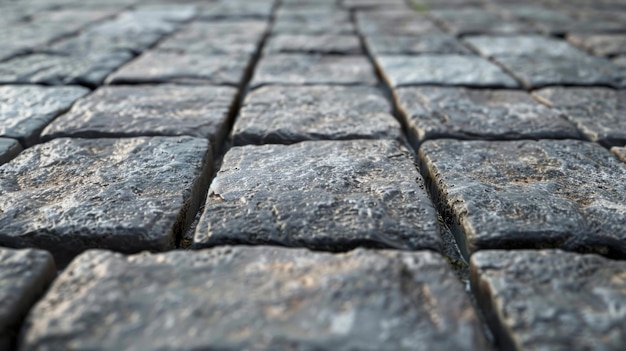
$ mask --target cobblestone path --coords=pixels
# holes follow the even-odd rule
[[[626,0],[0,0],[0,350],[251,350],[397,351],[402,350],[626,350]]]

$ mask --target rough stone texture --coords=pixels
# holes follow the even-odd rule
[[[621,55],[626,54],[626,34],[572,34],[567,36],[568,41],[596,55],[605,56]]]
[[[342,6],[346,8],[355,9],[371,9],[380,7],[389,8],[394,8],[407,11],[411,10],[407,6],[404,0],[387,0],[383,1],[377,0],[339,0]]]
[[[579,55],[583,53],[566,42],[567,41],[536,35],[519,35],[517,36],[475,36],[465,37],[463,40],[477,50],[481,55],[490,57],[511,56],[534,56],[541,57],[542,60],[550,60],[550,58],[561,58],[566,59],[570,56]]]
[[[361,44],[359,38],[355,35],[325,34],[319,35],[297,34],[280,34],[270,37],[265,47],[265,53],[299,53],[322,54],[362,54]]]
[[[316,13],[296,14],[287,16],[279,17],[275,20],[272,31],[276,33],[295,34],[312,34],[335,33],[353,33],[355,30],[353,25],[347,12],[334,12],[323,14]]]
[[[560,139],[578,139],[582,137],[574,126],[567,121],[561,113],[552,110],[537,102],[527,92],[511,90],[483,90],[449,87],[434,87],[412,87],[396,89],[396,95],[400,111],[410,128],[410,133],[416,145],[428,139],[448,138],[461,139]]]
[[[624,147],[615,147],[611,148],[611,151],[621,160],[625,162],[626,162],[626,146]]]
[[[33,54],[21,57],[17,57],[0,63],[0,84],[23,83],[38,83],[52,85],[81,84],[91,86],[96,86],[102,83],[107,75],[133,57],[129,52],[94,52],[73,56],[41,54]]]
[[[46,140],[62,137],[109,138],[144,136],[176,136],[185,135],[210,139],[214,149],[218,149],[226,133],[232,107],[237,96],[237,89],[229,87],[158,85],[160,86],[116,86],[102,87],[86,98],[79,100],[70,112],[60,117],[48,126],[42,136]]]
[[[39,135],[46,125],[59,115],[68,110],[75,100],[88,93],[90,90],[80,87],[47,87],[32,85],[9,85],[0,87],[0,137],[16,138],[26,148],[39,142]]]
[[[626,165],[618,160],[605,149],[597,144],[571,140],[514,141],[506,142],[459,141],[448,140],[426,141],[420,149],[420,157],[432,191],[446,217],[455,219],[453,224],[461,249],[465,255],[481,249],[544,248],[552,247],[585,252],[596,252],[613,257],[626,257]]]
[[[330,56],[295,54],[276,54],[262,57],[255,70],[251,86],[258,86],[266,84],[318,84],[363,85],[374,85],[378,82],[372,66],[365,56]]]
[[[529,26],[511,19],[506,19],[493,12],[482,9],[472,8],[459,9],[455,8],[449,9],[439,9],[429,12],[429,15],[436,19],[448,30],[454,34],[458,35],[479,34],[505,34],[526,33],[535,31]]]
[[[18,141],[12,139],[4,138],[0,137],[0,165],[4,164],[4,163],[8,162],[16,156],[22,151],[22,148]]]
[[[229,19],[238,18],[269,18],[271,14],[273,6],[273,1],[261,1],[239,0],[219,0],[219,1],[209,3],[202,7],[198,16],[201,19],[212,19],[225,18]]]
[[[195,22],[163,41],[157,46],[157,50],[172,51],[184,53],[213,54],[253,54],[257,51],[258,47],[267,28],[267,22],[259,20],[243,20],[234,22]]]
[[[583,255],[555,250],[536,251],[489,251],[476,253],[471,259],[473,288],[502,348],[506,350],[556,350],[560,351],[597,350],[622,350],[626,342],[626,316],[623,306],[626,296],[626,262],[613,261],[594,255]]]
[[[357,140],[353,141],[312,141],[289,145],[273,145],[234,147],[225,156],[222,167],[210,188],[204,213],[196,230],[193,244],[196,248],[227,244],[267,244],[335,251],[348,250],[357,247],[390,247],[398,249],[428,249],[439,250],[440,241],[436,213],[423,187],[421,178],[405,149],[397,141],[383,140]]]
[[[418,14],[408,10],[387,10],[385,11],[366,11],[358,12],[356,17],[359,31],[364,34],[369,35],[412,35],[435,34],[442,34],[443,32],[428,18],[424,15]]]
[[[386,98],[374,87],[308,86],[304,87],[280,86],[265,86],[248,94],[233,130],[235,145],[276,143],[281,144],[288,144],[308,140],[383,139],[387,138],[401,140],[402,133],[400,125],[391,114],[392,108]]]
[[[619,66],[624,67],[626,68],[626,55],[622,55],[624,56],[620,56],[613,59],[612,61],[615,65]]]
[[[562,111],[567,118],[575,124],[582,133],[590,140],[606,146],[621,146],[626,144],[626,91],[603,88],[568,88],[556,87],[542,89],[534,92],[534,95],[547,104]]]
[[[156,255],[125,256],[103,251],[90,251],[80,256],[57,280],[46,297],[29,315],[25,331],[22,350],[49,350],[84,349],[117,350],[139,349],[146,350],[369,350],[373,351],[418,350],[479,350],[488,347],[480,323],[468,297],[443,258],[432,252],[355,251],[347,254],[335,255],[294,249],[227,247],[198,252],[174,252]]]
[[[518,87],[517,82],[495,65],[480,57],[457,55],[423,55],[417,56],[383,55],[375,58],[387,82],[393,87],[412,85],[456,85],[480,87]]]
[[[56,267],[50,254],[44,251],[32,250],[12,250],[0,247],[0,295],[0,349],[5,350],[13,349],[16,337],[24,318],[32,306],[45,291],[56,275]]]
[[[471,51],[462,45],[457,39],[452,36],[444,34],[430,34],[426,35],[373,35],[365,37],[365,42],[369,51],[376,55],[385,54],[404,54],[408,55],[417,54],[471,54]]]
[[[0,237],[0,245],[15,248],[35,247],[49,250],[60,265],[67,263],[72,257],[89,248],[103,248],[129,253],[145,250],[163,250],[172,248],[177,234],[192,221],[202,197],[201,192],[212,164],[207,140],[188,137],[169,138],[156,137],[127,139],[59,139],[27,149],[11,162],[0,167]]]
[[[120,69],[109,77],[107,81],[111,84],[140,83],[195,83],[228,84],[237,86],[241,85],[250,59],[250,55],[207,55],[191,53],[187,54],[153,51],[145,54]]]

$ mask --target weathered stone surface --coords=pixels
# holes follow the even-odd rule
[[[581,51],[567,43],[566,41],[537,35],[518,35],[516,36],[475,36],[465,37],[463,40],[477,50],[481,55],[490,57],[511,56],[534,56],[541,57],[542,60],[548,60],[561,57],[565,59],[570,56],[579,55],[583,53]]]
[[[566,117],[591,141],[598,142],[606,146],[620,146],[626,144],[626,91],[603,88],[595,88],[556,87],[542,89],[532,93],[540,100],[556,109],[561,110]]]
[[[22,151],[22,148],[18,141],[12,139],[4,138],[0,137],[0,165],[4,164],[4,163],[8,162],[16,156]]]
[[[266,84],[309,84],[374,85],[378,82],[373,67],[365,56],[330,56],[295,54],[276,54],[262,57],[255,70],[251,86],[258,86]]]
[[[153,51],[145,54],[118,70],[108,78],[107,82],[111,84],[140,83],[196,83],[227,84],[239,86],[242,82],[251,56],[245,54],[233,55],[207,55],[196,53],[183,54],[168,52]]]
[[[622,55],[624,56],[619,56],[613,59],[612,61],[615,65],[623,67],[626,67],[626,55]]]
[[[0,87],[0,137],[16,138],[23,145],[28,147],[39,142],[39,135],[46,125],[59,115],[68,110],[75,100],[87,94],[90,90],[80,87],[47,87],[32,85],[9,85]]]
[[[37,247],[50,251],[61,266],[73,257],[88,248],[103,248],[129,253],[145,250],[162,250],[172,248],[176,237],[192,220],[198,207],[211,165],[209,146],[206,140],[188,137],[167,138],[166,137],[124,139],[59,139],[27,149],[11,162],[0,167],[0,245],[14,248]]]
[[[429,18],[424,15],[418,14],[409,10],[403,9],[401,10],[367,11],[358,12],[356,17],[359,31],[364,34],[369,35],[411,35],[434,34],[442,34],[442,31]]]
[[[430,34],[426,35],[371,35],[364,38],[369,51],[376,55],[385,54],[404,54],[408,55],[417,54],[471,54],[471,51],[462,45],[457,39],[452,36],[444,34]]]
[[[390,8],[402,9],[407,11],[411,10],[407,6],[404,0],[387,0],[383,1],[377,0],[339,0],[342,6],[346,8],[355,9],[368,9],[381,7]]]
[[[157,86],[114,86],[102,87],[86,98],[79,100],[71,111],[57,119],[47,127],[42,136],[46,140],[62,137],[107,138],[112,137],[159,136],[178,136],[185,135],[210,139],[215,150],[219,147],[227,131],[232,107],[236,103],[237,89],[230,87],[161,85]]]
[[[261,1],[239,0],[219,0],[219,1],[209,3],[201,7],[198,17],[202,19],[231,18],[269,18],[271,14],[274,5],[272,1]]]
[[[232,247],[225,247],[199,252],[171,252],[167,254],[126,256],[103,251],[90,251],[78,257],[57,280],[46,297],[28,316],[21,350],[54,350],[96,348],[100,350],[192,350],[376,350],[479,350],[488,347],[480,323],[468,297],[442,257],[432,252],[356,251],[345,254],[316,253],[301,249]]]
[[[347,12],[334,12],[325,14],[315,13],[295,14],[276,18],[272,30],[274,32],[289,34],[312,34],[335,33],[354,33],[354,27]]]
[[[626,296],[626,262],[613,261],[591,254],[584,255],[553,250],[536,251],[488,251],[476,253],[471,259],[473,288],[502,348],[508,350],[622,350],[626,342],[626,316],[622,307]]]
[[[493,12],[482,9],[474,8],[456,9],[458,8],[452,8],[448,9],[439,9],[429,12],[429,15],[436,19],[448,30],[457,35],[480,34],[504,34],[525,33],[534,32],[531,26],[525,25],[512,19],[506,19]]]
[[[23,320],[32,306],[45,291],[56,275],[56,267],[50,254],[44,251],[34,250],[12,250],[4,248],[0,248],[0,291],[0,349],[5,350],[13,349],[17,336]]]
[[[472,252],[483,249],[538,248],[552,247],[587,252],[596,252],[610,256],[626,257],[626,181],[626,165],[618,160],[605,149],[597,144],[572,140],[516,141],[503,142],[446,140],[426,141],[420,149],[420,156],[432,190],[442,209],[454,220],[453,225],[462,250],[467,257]]]
[[[224,22],[220,21],[210,22],[194,22],[160,43],[156,50],[171,51],[186,53],[213,54],[255,54],[259,45],[267,28],[267,22],[259,20],[241,20]]]
[[[265,48],[266,53],[299,53],[322,54],[362,54],[361,44],[359,38],[355,35],[329,34],[314,35],[304,34],[278,34],[270,37]]]
[[[131,53],[119,51],[121,52],[94,52],[72,56],[41,54],[33,54],[21,57],[17,57],[0,63],[0,83],[4,84],[19,83],[38,83],[54,85],[81,84],[91,86],[96,86],[102,83],[107,75],[132,58]]]
[[[401,249],[427,249],[439,250],[440,241],[436,213],[422,186],[422,180],[413,163],[406,155],[407,151],[394,140],[354,140],[350,141],[311,141],[288,145],[273,145],[234,147],[226,154],[220,171],[211,186],[204,213],[196,230],[193,244],[196,248],[227,244],[268,244],[336,251],[348,250],[357,247],[391,247]]]
[[[410,87],[397,89],[396,94],[400,112],[406,120],[415,145],[429,139],[447,138],[462,139],[567,139],[578,139],[582,137],[574,126],[568,122],[560,112],[551,110],[536,101],[527,92],[511,90],[491,90],[428,86],[426,87]]]
[[[615,147],[611,148],[611,151],[621,160],[625,162],[626,162],[626,146],[624,147]]]
[[[571,34],[567,36],[567,40],[573,44],[578,46],[596,55],[605,56],[611,56],[615,55],[626,54],[626,34]]]
[[[518,87],[517,82],[495,65],[480,57],[457,55],[428,55],[412,56],[390,55],[382,55],[375,58],[387,82],[393,87],[412,85],[455,85],[481,87]]]
[[[391,114],[392,108],[386,98],[375,87],[309,86],[302,87],[284,86],[265,86],[248,94],[233,130],[235,145],[275,143],[288,144],[308,140],[384,139],[401,139],[402,132],[400,125]]]

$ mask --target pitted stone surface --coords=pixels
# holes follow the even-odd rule
[[[481,55],[490,57],[511,56],[538,56],[545,60],[562,57],[566,60],[568,56],[579,55],[583,53],[565,41],[553,38],[550,38],[538,35],[519,35],[515,36],[472,36],[462,39],[476,49]]]
[[[18,141],[12,139],[4,138],[0,137],[0,165],[4,164],[4,163],[8,162],[16,156],[22,151],[22,148]]]
[[[506,350],[615,350],[622,350],[626,342],[626,316],[623,309],[623,303],[626,299],[626,262],[613,261],[591,254],[584,255],[553,250],[536,251],[488,251],[476,253],[471,259],[473,288],[502,348]]]
[[[335,33],[344,33],[348,34],[356,32],[350,18],[349,13],[345,12],[333,12],[331,13],[310,13],[296,14],[279,17],[275,20],[272,31],[276,33],[293,34],[312,34]]]
[[[400,10],[384,11],[366,11],[358,12],[356,17],[359,31],[364,34],[369,35],[412,35],[435,34],[442,34],[443,32],[427,17],[405,9]]]
[[[332,56],[296,54],[276,54],[262,57],[255,70],[251,86],[258,86],[266,84],[328,84],[351,85],[375,85],[377,81],[372,65],[365,56]]]
[[[393,87],[412,85],[446,85],[482,87],[518,87],[517,82],[498,67],[487,60],[477,56],[449,55],[428,55],[412,56],[390,55],[382,55],[375,58],[380,67],[387,82]]]
[[[6,84],[17,83],[39,83],[53,85],[82,84],[92,86],[100,85],[110,73],[133,57],[130,53],[122,51],[116,52],[93,52],[72,56],[41,54],[33,54],[22,57],[17,57],[4,62],[0,62],[0,83]]]
[[[578,46],[596,55],[605,56],[622,55],[626,54],[626,34],[573,34],[568,36],[567,39],[573,44]]]
[[[0,87],[0,137],[16,138],[23,145],[28,147],[38,142],[41,131],[56,117],[69,109],[76,100],[87,94],[90,90],[80,87],[46,87],[34,85],[9,85]]]
[[[403,350],[479,350],[488,347],[480,323],[468,297],[443,258],[432,252],[355,251],[347,254],[316,253],[301,249],[227,247],[197,252],[171,252],[167,254],[126,256],[103,251],[91,251],[82,255],[58,278],[45,298],[28,316],[21,350],[64,350],[70,348],[108,350],[140,349],[145,350],[350,350],[390,351]]]
[[[613,147],[611,150],[619,159],[625,162],[626,162],[626,146],[624,147]]]
[[[259,20],[242,20],[233,22],[218,21],[214,22],[195,22],[184,28],[175,34],[163,41],[157,46],[157,50],[172,51],[187,53],[210,54],[254,54],[258,47],[267,28],[267,22]]]
[[[188,137],[167,138],[166,137],[124,139],[58,139],[27,149],[11,162],[0,167],[0,245],[14,248],[37,247],[50,251],[60,265],[68,262],[72,257],[89,248],[104,248],[129,253],[145,250],[165,250],[173,247],[175,236],[191,222],[202,198],[201,191],[211,164],[209,146],[206,140]]]
[[[511,90],[499,90],[471,89],[451,87],[410,87],[397,89],[396,94],[400,111],[408,123],[412,136],[419,143],[429,139],[447,138],[462,139],[577,139],[583,138],[574,126],[568,122],[560,112],[551,110],[535,100],[527,92]]]
[[[314,35],[304,34],[276,34],[269,38],[265,48],[266,53],[298,53],[321,54],[362,54],[361,44],[359,38],[355,35],[329,34]]]
[[[211,186],[204,212],[195,233],[194,244],[196,248],[227,244],[268,244],[336,251],[348,250],[359,246],[374,247],[391,247],[399,249],[428,249],[439,250],[440,240],[435,209],[424,191],[421,178],[405,149],[397,141],[383,140],[356,140],[352,141],[311,141],[288,145],[273,145],[234,147],[225,156],[221,169]]]
[[[51,255],[45,251],[33,250],[13,250],[0,247],[0,296],[0,349],[5,350],[13,349],[21,325],[28,312],[45,291],[56,275],[56,268]]]
[[[620,146],[626,144],[626,91],[603,88],[568,88],[557,87],[553,88],[546,88],[533,92],[540,100],[563,112],[565,116],[575,124],[578,128],[589,140],[600,143],[606,146]]]
[[[200,83],[240,85],[242,81],[251,57],[245,54],[233,55],[206,55],[198,53],[181,54],[177,53],[153,51],[145,54],[123,67],[108,78],[108,82],[112,84],[141,83]]]
[[[400,125],[391,114],[392,108],[387,100],[375,87],[308,86],[304,87],[282,86],[265,86],[248,94],[235,124],[233,133],[235,145],[276,143],[281,144],[288,144],[308,140],[384,139],[402,139],[402,133]]]
[[[373,35],[364,37],[369,51],[377,55],[383,54],[404,54],[408,55],[415,54],[471,54],[471,51],[462,45],[457,39],[452,36],[444,34],[430,34],[426,35]]]
[[[570,140],[514,141],[505,142],[461,141],[446,139],[425,142],[420,149],[420,157],[434,194],[442,210],[455,220],[453,225],[462,250],[467,257],[472,252],[483,249],[540,248],[552,247],[587,252],[596,252],[610,256],[626,257],[626,165],[615,158],[609,151],[594,143]]]
[[[269,18],[272,11],[274,1],[261,1],[239,0],[220,0],[216,2],[211,2],[201,7],[198,17],[202,20],[209,19],[222,19],[245,18]]]
[[[462,9],[452,8],[450,9],[437,9],[429,12],[430,15],[444,25],[448,30],[457,35],[480,34],[510,34],[534,32],[533,28],[511,19],[506,19],[493,12],[482,9],[474,8],[468,8]]]
[[[211,139],[213,147],[217,149],[225,135],[231,111],[237,95],[237,89],[229,87],[158,85],[160,86],[114,86],[102,87],[86,98],[79,100],[70,112],[60,117],[48,126],[42,136],[46,140],[62,137],[100,138],[144,136],[176,136],[185,135]]]

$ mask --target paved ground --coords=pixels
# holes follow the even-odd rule
[[[0,350],[626,350],[626,0],[331,0],[0,0]]]

